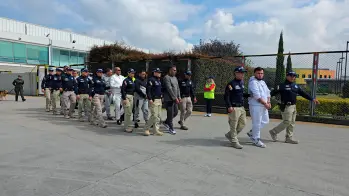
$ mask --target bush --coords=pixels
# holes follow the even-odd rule
[[[320,103],[319,105],[316,105],[315,110],[315,114],[318,115],[327,115],[340,116],[344,116],[348,114],[349,110],[349,98],[345,99],[337,99],[321,98],[317,98]],[[297,97],[297,113],[302,114],[309,114],[310,112],[310,101],[300,97]],[[276,106],[271,110],[274,112],[278,112],[280,111],[278,106]]]

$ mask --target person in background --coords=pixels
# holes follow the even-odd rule
[[[180,110],[180,121],[178,122],[181,126],[180,128],[183,130],[188,130],[188,127],[185,126],[184,123],[189,116],[191,115],[193,107],[192,98],[194,103],[198,102],[197,101],[195,94],[195,90],[194,85],[191,79],[192,72],[190,71],[186,71],[184,80],[179,81],[179,85],[181,97],[181,103],[179,104]]]
[[[215,98],[215,91],[216,85],[214,81],[214,77],[213,76],[209,76],[207,79],[206,83],[204,87],[204,98],[206,102],[206,117],[211,117],[212,115],[212,103]]]
[[[93,101],[94,108],[92,113],[91,124],[94,125],[99,126],[106,129],[107,125],[104,120],[102,110],[106,85],[104,82],[103,78],[102,80],[103,70],[101,69],[97,69],[96,74],[92,81],[92,88],[90,92],[90,97],[92,97]]]
[[[48,71],[49,71],[48,75],[44,76],[42,80],[41,87],[42,91],[44,94],[46,98],[46,112],[50,112],[52,110],[51,105],[51,89],[54,70],[53,68],[49,68]]]
[[[91,92],[92,84],[92,80],[89,79],[88,74],[88,70],[86,69],[82,69],[82,73],[80,77],[77,78],[77,83],[78,89],[77,93],[78,109],[78,118],[80,122],[84,122],[85,121],[82,116],[82,111],[84,108],[85,117],[88,117],[88,121],[91,122],[91,112],[90,114],[91,108],[91,103],[92,97],[90,96]]]
[[[105,71],[105,75],[103,75],[102,80],[103,78],[105,85],[106,83],[106,90],[104,98],[104,103],[107,116],[108,121],[109,120],[113,120],[113,119],[111,115],[110,108],[113,98],[113,94],[111,90],[111,88],[110,81],[113,74],[112,70],[108,68]]]
[[[64,105],[63,103],[64,109],[64,116],[66,119],[73,118],[75,117],[73,116],[76,102],[77,87],[77,83],[75,78],[72,75],[73,68],[68,68],[68,69],[65,76],[63,77],[62,78],[63,97]]]
[[[72,75],[75,79],[76,81],[79,76],[77,71],[75,70],[73,70],[72,73]],[[76,102],[75,107],[75,109],[78,109],[78,102]],[[72,112],[75,113],[75,110]]]
[[[137,128],[139,127],[138,123],[140,120],[139,121],[139,116],[140,110],[141,110],[143,114],[143,118],[146,124],[149,118],[148,117],[149,110],[148,112],[148,103],[146,91],[147,84],[146,75],[146,71],[143,70],[139,72],[139,76],[138,77],[135,81],[135,99],[134,104],[135,102],[134,120],[135,124],[135,128]]]
[[[62,69],[58,68],[56,68],[56,74],[53,75],[53,77],[51,85],[51,89],[52,107],[53,115],[57,115],[57,111],[56,106],[59,99],[60,101],[60,95],[62,91],[63,93],[62,84],[62,78],[61,73],[62,75]],[[62,105],[61,107],[63,107]]]
[[[121,125],[122,121],[121,115],[122,116],[124,112],[122,107],[121,106],[121,89],[123,82],[125,78],[121,74],[121,68],[119,67],[115,67],[114,70],[115,70],[115,74],[111,76],[110,81],[111,92],[113,93],[113,101],[115,108],[115,118],[117,122],[118,125]]]
[[[61,110],[60,114],[63,115],[65,114],[64,107],[63,91],[61,91],[60,96],[60,102]],[[70,66],[65,65],[62,69],[61,67],[62,70],[61,75],[62,79],[66,77],[67,71],[69,67]],[[66,106],[69,107],[70,107],[70,105]]]
[[[175,65],[171,65],[168,69],[168,74],[163,78],[164,90],[164,99],[165,105],[167,112],[167,117],[164,123],[163,124],[168,130],[170,134],[174,135],[177,133],[176,132],[173,127],[173,120],[178,114],[178,105],[181,101],[181,97],[180,92],[178,81],[176,75],[177,69]]]
[[[18,75],[18,78],[14,80],[12,84],[15,86],[15,100],[17,103],[18,99],[19,94],[20,95],[22,99],[23,102],[27,100],[24,98],[23,91],[24,80],[23,80],[21,75]]]
[[[128,72],[128,76],[123,82],[121,89],[121,93],[123,102],[123,106],[125,111],[125,123],[124,121],[125,132],[131,133],[133,132],[132,128],[130,128],[131,123],[132,109],[134,101],[133,102],[135,90],[135,85],[133,81],[135,70],[131,68],[129,68]]]

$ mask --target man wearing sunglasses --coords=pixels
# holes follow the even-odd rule
[[[269,132],[273,141],[277,141],[277,134],[286,129],[286,136],[285,143],[294,144],[298,144],[299,141],[293,140],[293,130],[295,125],[296,115],[296,107],[297,95],[299,95],[306,99],[315,103],[315,104],[319,104],[319,101],[312,97],[300,88],[295,82],[296,76],[296,72],[291,71],[286,74],[286,81],[278,85],[276,89],[271,92],[271,96],[276,96],[274,95],[280,94],[281,98],[281,102],[279,105],[281,111],[282,117],[282,122],[277,126],[271,130]]]
[[[119,67],[115,67],[115,74],[111,76],[110,81],[110,85],[111,91],[113,94],[113,101],[115,108],[115,117],[118,125],[121,125],[121,116],[124,112],[122,107],[121,109],[121,89],[123,82],[125,78],[121,73],[121,68]]]

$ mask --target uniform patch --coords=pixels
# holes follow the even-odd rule
[[[233,89],[231,85],[228,85],[229,90],[232,90]]]
[[[149,80],[149,85],[152,86],[152,82],[150,81]]]
[[[297,84],[296,86],[295,84],[295,88],[298,88]]]
[[[236,85],[235,88],[237,90],[241,89],[239,85]]]

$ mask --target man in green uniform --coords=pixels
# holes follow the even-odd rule
[[[12,84],[15,86],[15,101],[18,101],[18,96],[20,95],[21,97],[23,102],[26,101],[26,100],[23,95],[23,90],[24,80],[23,80],[21,75],[18,75],[18,78],[14,80]]]

